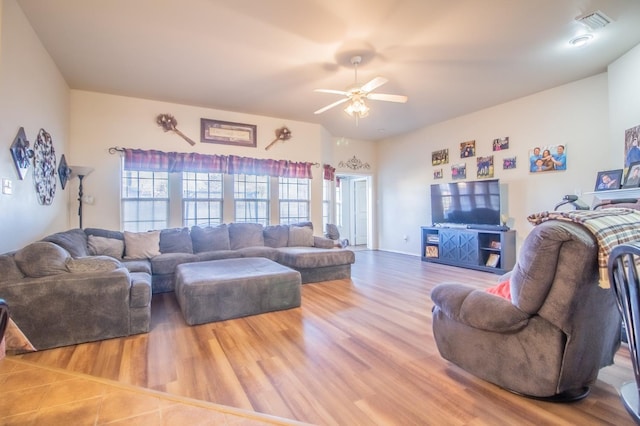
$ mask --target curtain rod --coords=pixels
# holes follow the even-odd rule
[[[115,147],[111,147],[107,150],[110,154],[114,154],[117,152],[124,152],[125,150],[125,148],[124,148],[116,146]],[[310,164],[314,165],[312,166],[320,167],[320,163],[316,162]],[[286,161],[290,161],[292,160],[288,160]]]

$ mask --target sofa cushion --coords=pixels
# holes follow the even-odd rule
[[[278,263],[290,267],[297,269],[304,269],[352,264],[356,261],[354,251],[342,249],[325,249],[305,247],[286,247],[276,249],[278,252]]]
[[[14,256],[15,262],[24,275],[30,277],[37,278],[69,272],[67,268],[66,262],[70,255],[65,249],[55,243],[41,241],[32,243],[17,251]]]
[[[241,257],[246,258],[253,257],[266,258],[273,261],[277,261],[278,253],[275,249],[271,247],[261,246],[254,246],[252,247],[247,247],[234,251]]]
[[[123,232],[119,231],[108,230],[100,228],[85,228],[84,231],[88,236],[93,235],[106,238],[110,238],[122,240],[124,241],[124,236]]]
[[[263,226],[261,224],[253,223],[231,223],[229,226],[230,250],[235,250],[246,247],[264,246]]]
[[[193,253],[193,246],[191,237],[188,228],[183,228],[162,229],[160,233],[160,240],[159,244],[161,253]]]
[[[21,279],[25,276],[24,275],[17,265],[13,255],[0,255],[0,281],[13,281]]]
[[[209,251],[198,253],[197,252],[196,257],[198,262],[212,260],[227,259],[234,258],[238,258],[242,257],[241,253],[237,251],[229,250],[216,250],[214,251]]]
[[[193,226],[191,229],[191,235],[193,246],[193,252],[196,253],[219,250],[230,250],[229,231],[227,224],[222,224],[215,227],[205,227]]]
[[[88,235],[88,250],[90,255],[99,256],[103,255],[112,257],[118,259],[122,258],[124,250],[124,241],[116,238],[110,238],[93,235]]]
[[[151,258],[160,254],[159,244],[160,234],[159,230],[156,231],[140,232],[139,233],[124,231],[125,249],[125,259],[138,259]]]
[[[289,229],[288,247],[312,247],[314,243],[313,232],[312,228],[306,227],[290,226]]]
[[[152,270],[154,275],[165,274],[173,274],[177,265],[184,263],[195,262],[197,261],[197,255],[190,253],[164,253],[154,257],[151,260]]]
[[[138,272],[152,274],[151,263],[149,259],[122,259],[122,263],[127,269],[130,273],[134,273]]]
[[[108,272],[123,266],[119,260],[109,256],[89,256],[91,257],[77,258],[68,258],[66,262],[69,272],[74,273],[101,272]]]
[[[67,231],[56,233],[43,238],[42,241],[52,242],[62,247],[73,257],[84,257],[89,255],[87,248],[87,236],[82,229],[72,229]]]
[[[264,245],[268,247],[276,248],[281,247],[286,247],[288,243],[289,233],[289,225],[273,225],[271,226],[266,226],[263,231],[264,239]]]

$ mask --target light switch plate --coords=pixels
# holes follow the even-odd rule
[[[2,193],[7,195],[11,195],[12,193],[12,182],[10,179],[4,178],[2,180]]]

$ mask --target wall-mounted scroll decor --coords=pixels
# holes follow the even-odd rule
[[[33,158],[34,154],[33,150],[29,149],[29,142],[26,137],[25,132],[23,127],[20,128],[10,148],[15,167],[16,167],[19,179],[22,180],[25,178],[31,163],[31,159]]]
[[[56,187],[56,161],[55,152],[50,134],[43,129],[40,129],[34,147],[34,152],[35,156],[34,163],[34,177],[35,187],[39,203],[43,205],[50,205],[54,198]]]
[[[353,169],[351,170],[367,169],[367,170],[371,168],[369,164],[368,163],[364,163],[354,155],[353,157],[345,162],[341,161],[338,164],[339,167]]]

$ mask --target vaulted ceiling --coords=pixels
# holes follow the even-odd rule
[[[282,118],[322,124],[333,136],[372,140],[389,137],[606,71],[606,66],[640,42],[640,0],[214,0],[16,0],[71,88]],[[353,54],[364,58],[357,72],[360,85],[379,75],[390,80],[375,92],[407,95],[410,99],[404,104],[369,100],[370,116],[357,122],[343,112],[344,104],[317,115],[313,112],[340,99],[340,95],[314,92],[316,88],[344,90],[354,84]],[[599,9],[613,21],[606,27],[591,31],[574,18]],[[569,39],[589,31],[595,36],[590,45],[580,48],[569,48]]]

